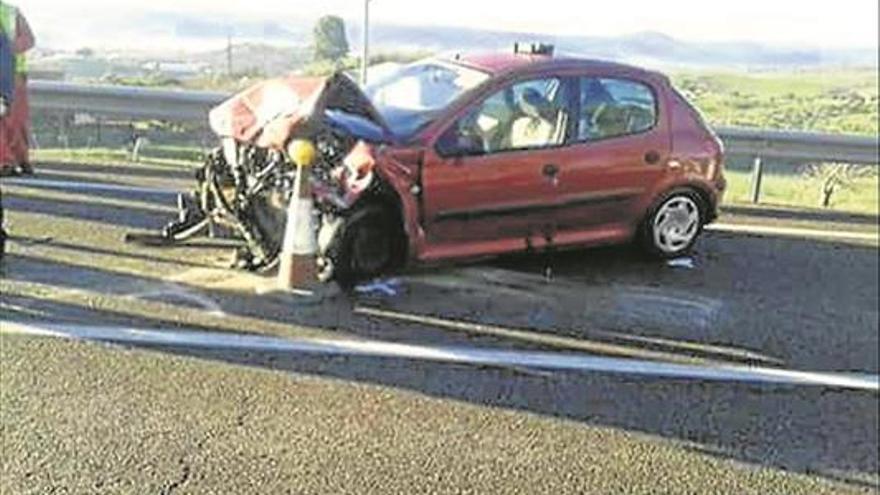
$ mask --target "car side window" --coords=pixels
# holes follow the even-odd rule
[[[559,78],[545,78],[516,83],[489,96],[449,128],[438,143],[438,151],[445,156],[477,155],[516,150],[543,148],[561,145],[565,139],[568,117],[562,82]]]
[[[583,77],[580,81],[580,99],[577,136],[578,141],[594,141],[608,138],[641,133],[653,128],[657,119],[657,101],[650,87],[643,83],[631,80],[611,78]]]

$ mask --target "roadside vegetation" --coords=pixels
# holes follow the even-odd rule
[[[675,85],[699,107],[711,124],[718,126],[737,126],[815,131],[853,134],[878,135],[878,73],[877,68],[832,70],[743,72],[687,72],[674,74],[672,78]]]
[[[847,187],[841,188],[832,195],[828,207],[823,206],[822,187],[819,180],[806,174],[772,174],[764,174],[761,196],[761,204],[786,206],[798,208],[813,209],[825,208],[840,211],[873,215],[880,215],[880,197],[878,193],[880,186],[876,175],[855,179]],[[726,173],[728,184],[724,202],[728,204],[745,204],[750,202],[750,172],[729,169]]]
[[[878,72],[876,68],[861,69],[743,72],[680,72],[672,75],[673,83],[697,105],[713,126],[735,126],[866,135],[876,137],[878,133]],[[771,172],[764,175],[761,198],[762,203],[815,208],[829,208],[877,215],[879,209],[877,167],[822,163],[794,164],[769,164]],[[726,198],[728,202],[741,203],[749,201],[750,176],[743,163],[733,160],[728,168],[729,190]]]

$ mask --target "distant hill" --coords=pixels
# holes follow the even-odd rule
[[[795,48],[774,46],[746,41],[719,43],[691,42],[680,40],[669,34],[657,31],[642,32],[619,36],[593,36],[585,32],[582,36],[556,35],[552,33],[500,31],[441,26],[411,26],[376,24],[371,28],[371,41],[376,49],[390,51],[470,51],[510,49],[515,41],[537,40],[554,43],[559,52],[578,54],[591,57],[657,66],[710,67],[767,67],[878,66],[877,54],[874,49],[844,49],[828,50],[811,47]],[[228,32],[233,32],[236,38],[257,42],[307,46],[311,40],[311,23],[300,20],[282,21],[278,20],[237,22],[232,27],[212,19],[177,18],[174,31],[176,36],[184,39],[201,40],[208,38],[225,38]],[[356,48],[361,36],[361,28],[356,19],[347,23],[350,42]],[[168,25],[168,20],[157,17],[163,24]]]
[[[620,36],[594,36],[587,32],[579,36],[513,32],[437,26],[408,26],[377,24],[371,28],[371,40],[378,51],[472,51],[510,49],[515,41],[539,40],[554,43],[560,52],[641,64],[655,67],[778,68],[834,66],[878,66],[876,49],[842,49],[828,50],[808,47],[786,48],[745,41],[721,43],[689,42],[659,31],[643,32]],[[300,54],[311,42],[312,20],[281,17],[270,19],[236,19],[206,15],[186,15],[157,13],[121,17],[117,25],[96,27],[91,45],[108,47],[122,39],[150,40],[148,43],[138,43],[134,51],[157,51],[193,53],[220,50],[226,45],[227,36],[231,35],[236,44],[263,44],[296,49]],[[360,41],[360,26],[357,18],[347,21],[350,43],[355,51]],[[267,65],[274,66],[280,61],[270,61]],[[133,50],[128,46],[127,53],[132,54]]]
[[[748,42],[708,43],[694,43],[680,40],[661,32],[644,32],[615,37],[585,36],[557,36],[545,33],[519,33],[499,31],[487,31],[447,27],[382,26],[373,29],[372,36],[379,47],[416,48],[438,51],[510,49],[515,41],[536,40],[554,43],[558,51],[598,58],[656,65],[723,67],[779,67],[841,65],[877,66],[877,53],[871,49],[827,50],[812,48],[783,48]],[[359,28],[352,27],[352,34],[359,36]]]

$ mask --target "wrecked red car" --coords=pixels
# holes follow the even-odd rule
[[[661,74],[622,64],[553,56],[552,50],[541,47],[524,52],[431,59],[408,65],[362,89],[342,73],[326,79],[287,78],[265,82],[231,99],[211,113],[211,126],[223,143],[200,172],[197,195],[181,198],[185,213],[165,234],[177,238],[214,221],[226,220],[248,244],[241,254],[244,267],[270,268],[277,258],[285,224],[285,210],[297,170],[284,150],[292,139],[311,139],[318,151],[318,161],[311,170],[316,212],[320,219],[318,266],[323,280],[351,281],[376,276],[408,263],[536,250],[637,241],[650,255],[675,258],[691,249],[705,224],[713,220],[725,186],[722,144],[689,103]]]

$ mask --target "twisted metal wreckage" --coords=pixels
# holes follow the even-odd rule
[[[356,84],[346,75],[340,73],[327,78],[286,77],[262,82],[231,98],[210,112],[210,126],[222,144],[210,152],[196,175],[197,185],[193,192],[178,195],[179,216],[162,230],[158,240],[166,243],[186,240],[224,225],[245,242],[236,252],[236,266],[253,271],[268,271],[277,265],[285,230],[287,206],[294,191],[297,167],[287,148],[294,139],[308,139],[318,152],[309,170],[316,215],[320,215],[319,231],[314,233],[318,241],[318,277],[324,281],[334,278],[341,280],[351,274],[338,266],[340,234],[356,203],[364,197],[383,194],[383,181],[376,179],[373,147],[388,138],[382,118]],[[131,235],[129,240],[146,241],[149,236]]]

